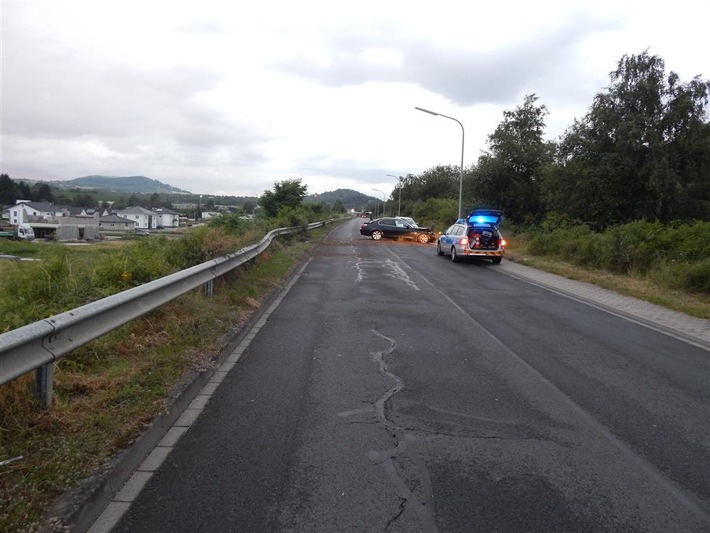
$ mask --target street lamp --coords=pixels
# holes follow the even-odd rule
[[[399,191],[398,208],[398,215],[396,216],[401,216],[401,188],[402,190],[401,176],[396,176],[389,174],[385,176],[396,178],[400,181],[398,187]]]
[[[385,193],[382,191],[373,188],[374,191],[379,192],[383,195],[383,207],[382,216],[385,216],[385,201],[386,203],[385,197]]]
[[[461,219],[462,201],[463,168],[464,150],[464,139],[465,133],[463,124],[458,120],[452,117],[443,114],[418,107],[415,107],[417,110],[437,116],[441,116],[447,118],[456,122],[461,126],[462,132],[461,160],[460,169],[459,190],[458,211],[458,215],[457,219]]]

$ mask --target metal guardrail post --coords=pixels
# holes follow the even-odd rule
[[[214,281],[215,280],[208,280],[203,286],[203,292],[205,296],[210,297],[213,295]]]
[[[62,313],[4,333],[0,333],[0,386],[35,370],[36,394],[43,406],[48,407],[52,405],[54,363],[60,358],[83,345],[115,329],[192,290],[202,286],[206,295],[212,296],[214,288],[214,280],[243,264],[255,261],[258,255],[268,248],[275,236],[321,227],[336,220],[332,219],[303,227],[280,228],[270,231],[259,243],[248,246],[234,253],[192,267]]]
[[[35,374],[35,393],[44,408],[48,408],[51,407],[53,399],[53,385],[54,363],[50,362],[37,368]]]

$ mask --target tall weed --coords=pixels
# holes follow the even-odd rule
[[[238,250],[263,237],[263,228],[247,222],[227,227],[200,226],[180,239],[167,239],[163,237],[152,237],[131,241],[119,248],[103,248],[99,245],[89,247],[69,248],[59,243],[45,243],[28,248],[36,252],[37,261],[27,262],[5,261],[1,263],[0,320],[0,332],[5,332],[162,277]]]
[[[710,222],[700,221],[688,224],[639,221],[610,228],[600,234],[583,225],[569,225],[568,221],[551,219],[537,228],[527,228],[523,234],[528,244],[528,251],[533,254],[563,260],[579,266],[602,269],[618,274],[630,274],[641,277],[651,277],[665,287],[709,294],[710,290]]]

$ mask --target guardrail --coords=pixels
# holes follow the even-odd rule
[[[274,237],[325,226],[330,220],[311,224],[304,227],[281,228],[270,231],[259,243],[244,248],[236,252],[192,267],[34,323],[0,334],[0,386],[32,371],[36,371],[36,393],[44,407],[50,406],[52,401],[53,363],[63,356],[91,341],[204,284],[207,295],[211,295],[213,280],[254,259],[269,247]]]

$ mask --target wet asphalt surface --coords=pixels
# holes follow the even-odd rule
[[[546,287],[522,277],[521,271],[484,262],[453,263],[436,255],[434,245],[372,241],[357,234],[358,221],[335,228],[236,356],[220,383],[204,393],[198,415],[163,454],[161,464],[146,471],[144,487],[120,505],[124,513],[112,531],[149,532],[342,532],[707,531],[710,496],[710,353],[702,342],[689,342]]]

